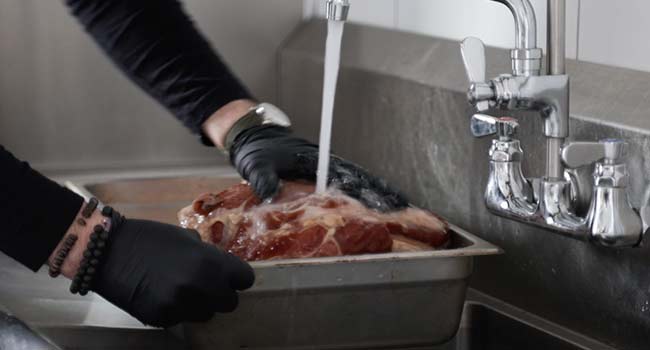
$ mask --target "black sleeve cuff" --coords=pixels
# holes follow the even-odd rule
[[[47,260],[62,238],[77,214],[83,202],[82,198],[73,192],[48,179],[34,170],[26,163],[18,160],[0,145],[0,193],[7,194],[0,197],[0,250],[6,254],[32,270],[37,271]]]

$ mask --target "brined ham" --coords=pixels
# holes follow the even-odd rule
[[[247,184],[235,185],[221,192],[201,195],[188,207],[179,211],[179,219],[182,226],[195,229],[200,233],[202,240],[220,247],[247,261],[348,255],[359,254],[429,250],[443,247],[449,242],[448,225],[444,220],[425,210],[414,208],[408,208],[397,212],[383,213],[366,208],[358,201],[335,190],[323,195],[315,194],[313,185],[286,181],[280,194],[270,203],[262,203],[254,194]]]

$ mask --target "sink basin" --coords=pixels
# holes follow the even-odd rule
[[[417,347],[382,347],[376,349],[413,350],[517,350],[521,349],[534,350],[576,350],[587,349],[608,350],[613,348],[525,312],[503,302],[470,289],[468,293],[468,300],[465,304],[460,327],[455,337],[444,345]],[[168,331],[149,329],[127,329],[74,326],[59,327],[50,326],[37,328],[38,333],[63,349],[88,350],[100,350],[119,349],[126,350],[149,349],[172,350],[191,350],[188,344],[182,341],[182,336],[175,335]],[[9,333],[0,328],[0,340],[9,336],[23,336],[24,331],[13,330]],[[34,333],[29,339],[37,339],[38,334]]]
[[[77,327],[73,326],[61,327],[52,326],[36,328],[37,332],[62,349],[67,350],[138,350],[145,349],[168,350],[191,350],[180,337],[169,331],[158,329],[137,329],[117,328],[95,327],[81,326]]]
[[[464,315],[464,324],[460,327],[455,340],[438,349],[443,350],[469,350],[478,349],[487,350],[491,349],[498,350],[514,349],[541,350],[551,349],[558,350],[575,350],[584,348],[567,342],[562,339],[530,326],[510,316],[498,312],[485,305],[473,302],[465,304]]]
[[[561,326],[517,308],[498,299],[489,296],[472,289],[469,289],[460,327],[454,339],[443,345],[425,349],[438,350],[517,350],[521,349],[532,350],[582,350],[586,349],[595,350],[614,350],[614,348]]]
[[[284,349],[323,347],[371,348],[378,345],[408,344],[437,344],[450,339],[458,327],[474,256],[500,254],[500,249],[451,224],[449,249],[414,252],[359,255],[353,256],[266,261],[250,263],[256,274],[255,286],[241,294],[239,308],[232,314],[215,316],[209,323],[186,325],[185,330],[188,339],[195,349],[223,349],[244,346],[254,348],[280,347]],[[97,197],[101,202],[113,206],[127,216],[155,220],[177,224],[176,212],[188,204],[201,193],[220,190],[239,182],[238,177],[167,177],[69,184],[73,189],[87,196]],[[349,325],[344,329],[335,326],[341,323]],[[246,322],[254,318],[256,323]]]
[[[424,332],[437,333],[436,326],[441,319],[445,327],[452,325],[445,341],[458,329],[456,335],[448,342],[438,346],[432,337],[429,342],[418,332],[419,339],[424,341],[399,343],[391,342],[370,342],[363,346],[355,345],[354,334],[346,334],[346,341],[318,347],[320,338],[311,343],[294,344],[290,349],[428,349],[432,350],[549,349],[609,349],[608,347],[470,289],[467,295],[467,301],[463,302],[466,279],[471,271],[471,254],[496,254],[499,249],[458,228],[459,246],[455,249],[437,252],[443,265],[456,258],[459,263],[453,263],[454,276],[443,277],[432,285],[425,281],[409,282],[408,287],[423,285],[435,294],[440,282],[442,296],[451,291],[451,284],[458,283],[458,299],[458,306],[414,308],[408,304],[429,305],[437,301],[429,294],[417,292],[409,297],[381,301],[391,303],[390,311],[409,310],[416,313],[418,309],[435,310],[458,310],[456,314],[414,315],[425,323]],[[221,344],[213,342],[220,337],[234,339],[232,334],[239,331],[238,325],[245,323],[244,329],[253,333],[238,335],[249,339],[260,338],[249,320],[255,320],[255,324],[273,325],[272,319],[278,320],[277,329],[273,328],[275,338],[283,330],[283,317],[266,312],[263,300],[272,300],[276,294],[281,302],[304,293],[283,290],[282,279],[275,279],[277,286],[257,286],[243,296],[242,305],[248,298],[255,299],[254,306],[244,318],[234,315],[218,316],[211,323],[220,327],[214,329],[209,324],[185,327],[187,343],[172,342],[167,332],[148,329],[125,329],[94,327],[49,327],[42,330],[51,340],[65,340],[64,347],[78,349],[105,349],[96,340],[124,349],[139,349],[145,346],[168,349],[182,349],[189,345],[192,349],[237,349],[243,344]],[[77,181],[66,185],[86,197],[94,196],[130,217],[143,218],[177,224],[176,212],[202,193],[219,190],[242,181],[237,176],[190,176],[181,177],[126,179],[105,182]],[[299,281],[306,272],[299,267],[294,267],[292,284],[306,283],[305,295],[329,298],[333,290],[361,292],[381,289],[381,281],[366,281],[359,285],[341,286],[329,285],[325,282],[308,279]],[[264,262],[253,264],[261,280],[281,272],[272,264]],[[286,345],[261,342],[249,345],[248,349],[288,349]],[[336,338],[345,332],[334,325],[325,328],[319,328],[313,324],[306,329],[329,329],[329,338]],[[394,281],[384,295],[399,295],[400,281]],[[397,328],[403,323],[393,321],[400,316],[382,315]],[[364,310],[347,311],[346,322],[355,322],[353,315]],[[327,299],[327,304],[333,307],[337,305],[337,299]],[[322,269],[317,275],[327,277],[331,271]],[[285,261],[281,268],[292,268]],[[348,307],[354,307],[356,303],[348,303]],[[319,310],[311,309],[312,315]],[[451,272],[441,272],[441,276]]]

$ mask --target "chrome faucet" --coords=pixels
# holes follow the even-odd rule
[[[475,137],[496,135],[489,152],[489,177],[484,199],[488,210],[498,215],[547,228],[574,238],[592,241],[608,246],[633,246],[639,244],[643,235],[642,217],[630,206],[626,191],[629,177],[624,159],[626,146],[625,141],[609,139],[598,142],[564,142],[569,135],[569,77],[563,71],[564,62],[552,62],[551,66],[556,67],[554,75],[541,75],[542,50],[536,45],[536,17],[529,0],[491,0],[507,5],[515,18],[516,46],[511,52],[512,74],[505,74],[488,81],[486,77],[485,48],[478,38],[466,38],[461,44],[461,52],[469,80],[468,100],[477,109],[471,120],[471,131]],[[519,121],[508,117],[494,117],[482,114],[492,108],[509,111],[516,110],[538,111],[544,123],[543,133],[547,140],[546,174],[539,178],[526,178],[520,166],[524,153],[516,136]],[[592,185],[569,175],[571,169],[588,164],[595,164],[594,181]],[[589,210],[582,216],[576,214],[576,203],[590,201]],[[548,0],[556,11],[562,10],[564,0]],[[549,21],[556,25],[563,21],[563,11],[559,16],[562,20],[549,16]],[[563,46],[563,39],[561,44],[549,42],[549,48]],[[586,186],[593,186],[592,191],[578,191]],[[578,196],[589,196],[592,198],[575,198]],[[561,35],[550,35],[550,40]]]
[[[346,21],[347,19],[350,5],[348,0],[327,0],[326,5],[326,17],[328,20],[341,21]]]

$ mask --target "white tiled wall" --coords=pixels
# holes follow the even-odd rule
[[[467,36],[479,37],[489,45],[504,47],[513,47],[515,38],[513,17],[504,5],[492,1],[470,0],[413,0],[398,2],[398,29],[429,34],[456,40],[461,40]],[[546,35],[546,27],[544,21],[538,21],[538,44],[544,44]],[[533,2],[537,15],[546,13],[545,0],[534,0]]]
[[[512,16],[503,5],[487,0],[350,0],[352,5],[350,12],[351,21],[459,40],[467,36],[478,36],[488,45],[508,48],[514,46],[514,28]],[[566,40],[568,57],[592,62],[650,71],[650,45],[647,40],[650,30],[646,23],[650,20],[650,0],[626,0],[622,1],[600,0],[567,0],[567,33]],[[538,42],[540,47],[546,47],[546,0],[531,0],[536,10],[538,22]],[[308,15],[323,15],[325,0],[304,0]]]
[[[647,38],[650,34],[650,0],[626,0],[622,1],[600,0],[582,0],[580,6],[579,58],[588,61],[631,68],[641,70],[650,71],[650,42]]]

